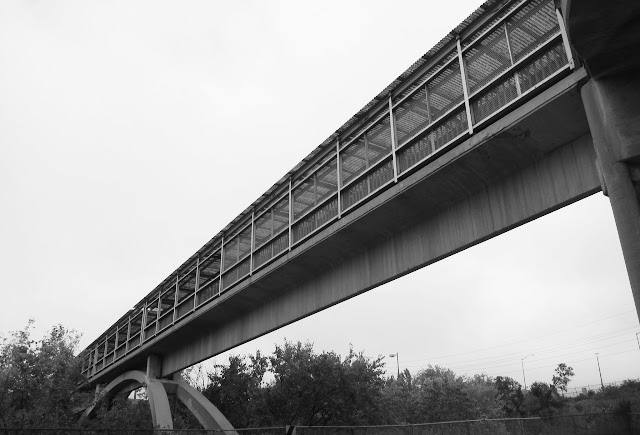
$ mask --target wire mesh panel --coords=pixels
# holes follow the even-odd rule
[[[156,332],[156,322],[158,318],[158,299],[157,297],[147,303],[146,310],[146,323],[143,340],[146,340],[154,336]]]
[[[199,264],[199,277],[198,290],[196,296],[196,306],[199,306],[209,300],[217,294],[219,290],[219,281],[221,262],[221,254],[219,249],[214,252],[205,252],[202,257]]]
[[[432,78],[427,84],[429,108],[431,115],[431,119],[434,121],[444,115],[450,110],[463,101],[464,97],[464,93],[459,63],[458,61],[454,61]]]
[[[254,241],[256,250],[264,244],[268,242],[274,235],[272,209],[268,208],[265,213],[255,219]]]
[[[366,148],[364,136],[362,136],[343,150],[341,154],[342,183],[346,183],[364,172],[368,167]]]
[[[222,279],[222,289],[224,290],[228,288],[246,276],[250,274],[250,258],[246,258],[243,260],[230,270],[224,273]]]
[[[315,181],[313,176],[312,176],[293,189],[292,193],[293,201],[293,215],[294,221],[304,215],[316,205],[317,196],[316,195]]]
[[[338,186],[337,181],[337,162],[335,158],[331,158],[321,166],[303,182],[296,187],[292,193],[294,204],[294,224],[292,228],[293,234],[293,243],[297,242],[313,232],[332,219],[337,216],[337,203],[336,194]]]
[[[168,285],[160,298],[160,319],[158,323],[158,330],[162,330],[168,326],[173,322],[173,309],[175,301],[175,286]]]
[[[499,26],[477,42],[464,53],[464,58],[466,69],[467,81],[470,93],[474,92],[487,84],[512,65],[504,26]]]
[[[380,120],[367,129],[365,134],[367,161],[369,166],[371,166],[382,159],[392,151],[391,125],[389,116],[385,116]]]
[[[272,207],[268,208],[266,212],[256,221],[255,236],[255,250],[253,259],[254,263],[254,268],[261,266],[285,250],[288,246],[289,200],[285,197],[279,201]]]
[[[180,277],[178,284],[177,304],[176,313],[176,318],[179,319],[194,309],[194,297],[197,281],[197,270],[194,266],[185,276]]]
[[[520,85],[522,92],[526,92],[545,80],[562,68],[567,65],[568,61],[561,39],[556,44],[536,55],[522,67],[518,69],[518,74],[520,81]]]
[[[396,135],[399,146],[403,145],[415,134],[428,126],[430,122],[430,117],[426,93],[426,85],[423,85],[412,95],[393,109],[395,119]]]
[[[196,307],[198,307],[214,297],[218,293],[219,289],[219,279],[217,278],[212,280],[211,280],[206,284],[200,288],[196,295]]]
[[[279,254],[283,252],[288,249],[289,239],[289,235],[287,230],[280,235],[261,248],[257,250],[254,254],[254,269],[261,266]]]
[[[194,296],[192,293],[190,296],[185,299],[181,302],[179,304],[176,309],[176,319],[179,319],[183,317],[194,309]]]
[[[123,322],[118,326],[117,337],[116,350],[115,355],[116,359],[124,355],[126,351],[126,346],[128,326],[128,322]]]
[[[330,196],[337,192],[338,185],[337,174],[337,163],[335,157],[322,166],[316,173],[315,178],[317,200],[316,198],[316,203],[320,203]]]
[[[308,214],[294,224],[292,229],[293,237],[293,242],[296,243],[315,231],[317,229],[337,216],[338,212],[337,201],[337,197],[335,197],[325,202],[314,211]]]
[[[387,158],[387,160],[373,169],[361,179],[352,183],[344,188],[341,195],[342,201],[342,208],[345,210],[353,206],[365,198],[374,191],[385,185],[394,179],[393,163],[392,159]]]
[[[470,102],[471,108],[473,114],[474,124],[478,123],[497,111],[518,97],[518,92],[514,76],[511,75],[496,82],[496,83],[484,90],[480,94],[473,97]]]
[[[468,131],[468,127],[466,111],[462,106],[458,111],[454,112],[444,119],[435,124],[434,128],[418,137],[408,145],[397,151],[397,156],[398,172],[403,173],[417,164],[436,151],[458,138],[464,133]]]
[[[509,40],[515,63],[523,58],[529,53],[533,51],[544,41],[548,40],[550,36],[559,31],[559,27],[553,1],[547,0],[534,0],[523,7],[507,20],[507,26],[509,34]]]

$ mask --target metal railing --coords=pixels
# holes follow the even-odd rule
[[[12,428],[0,429],[0,435],[152,435],[222,435],[230,433],[241,435],[421,435],[536,435],[540,434],[551,435],[583,435],[636,434],[640,433],[640,414],[627,414],[601,413],[544,417],[489,419],[397,425],[359,426],[280,426],[274,427],[237,429],[233,431],[192,429],[157,430],[151,429],[90,429],[68,428],[18,429]]]
[[[574,67],[562,18],[552,0],[527,0],[512,3],[468,35],[463,35],[441,51],[422,73],[388,96],[388,104],[374,108],[368,119],[336,138],[335,145],[328,147],[249,213],[240,219],[229,231],[214,239],[169,277],[82,353],[84,375],[89,378],[208,304],[258,270],[264,267],[424,164],[532,96],[542,88],[555,82]]]

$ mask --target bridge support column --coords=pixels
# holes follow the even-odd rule
[[[640,317],[640,77],[635,73],[626,73],[590,81],[582,87],[581,94],[587,115],[603,183],[603,191],[610,199],[638,316]]]

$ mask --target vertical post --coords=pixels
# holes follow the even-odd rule
[[[507,48],[509,53],[511,64],[512,65],[515,63],[512,51],[509,33],[508,30],[507,21],[505,20],[503,24],[504,24],[505,35],[507,44]],[[517,93],[518,96],[522,94],[519,76],[516,70],[513,73],[515,81]]]
[[[155,333],[157,334],[159,330],[159,318],[162,313],[161,314],[162,303],[161,299],[162,293],[161,288],[158,292],[158,296],[157,309],[155,323]]]
[[[289,215],[288,230],[289,238],[288,236],[289,242],[289,246],[288,250],[291,251],[292,245],[292,233],[293,211],[293,206],[292,183],[292,178],[290,175],[289,182]]]
[[[370,166],[369,162],[368,143],[367,133],[366,131],[362,134],[363,136],[365,151],[364,155],[365,159],[365,172],[368,171],[368,170]],[[371,192],[371,179],[370,175],[372,174],[367,174],[366,177],[366,181],[367,191],[364,197],[368,196]]]
[[[219,281],[218,296],[221,294],[222,290],[222,278],[224,263],[224,233],[221,238],[220,258],[219,277]]]
[[[131,317],[129,314],[127,324],[127,336],[126,343],[125,354],[129,352],[129,344],[131,329]]]
[[[596,353],[597,361],[599,372],[599,374],[601,382],[602,391],[604,392],[604,386],[601,373],[601,369],[600,367],[598,353]]]
[[[341,197],[342,181],[342,164],[340,156],[340,142],[338,137],[336,140],[336,156],[337,162],[336,160],[337,176],[337,191],[338,213],[338,219],[342,218],[341,217],[342,211]]]
[[[389,94],[389,103],[388,101],[389,106],[390,126],[391,133],[392,153],[393,165],[394,177],[394,181],[396,184],[398,179],[397,156],[396,157],[397,142],[396,127],[395,118],[393,112],[393,103],[391,94]]]
[[[198,255],[196,265],[196,279],[194,289],[193,303],[193,307],[194,311],[197,306],[197,300],[199,289],[200,274],[200,270],[199,253]]]
[[[429,100],[429,96],[428,83],[424,83],[425,93],[425,100],[427,112],[428,124],[431,125],[433,120],[432,120],[430,104]],[[431,143],[432,153],[436,152],[435,141],[434,132],[430,130],[429,134],[429,138]]]
[[[473,122],[469,99],[469,93],[467,81],[466,76],[466,69],[462,52],[461,45],[459,37],[456,42],[457,46],[458,57],[461,75],[461,78],[464,96],[465,105],[468,123],[468,128],[469,134],[473,134]]]
[[[177,316],[177,309],[179,293],[179,273],[176,273],[175,293],[174,294],[173,312],[172,314],[173,324],[176,320]]]
[[[565,24],[561,13],[559,9],[556,9],[556,14],[561,32],[562,36],[563,43],[569,64],[571,69],[575,69],[575,64],[569,42]]]
[[[254,267],[254,260],[253,255],[255,247],[255,239],[254,241],[255,233],[255,210],[253,209],[252,208],[251,227],[250,250],[250,275],[252,275]]]
[[[143,311],[141,321],[141,343],[143,343],[146,337],[147,315],[147,301],[145,298],[143,305]]]

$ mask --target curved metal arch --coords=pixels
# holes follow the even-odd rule
[[[141,386],[145,388],[149,401],[152,416],[153,426],[162,429],[173,429],[172,418],[166,391],[161,381],[147,377],[142,371],[133,370],[121,374],[108,384],[98,395],[94,401],[84,412],[80,418],[80,423],[94,415],[99,404],[106,399],[110,398],[122,391],[130,391]]]
[[[231,424],[226,418],[204,395],[184,381],[183,380],[159,380],[164,386],[166,391],[176,395],[179,400],[183,403],[196,418],[205,430],[221,430],[228,435],[238,435]]]

